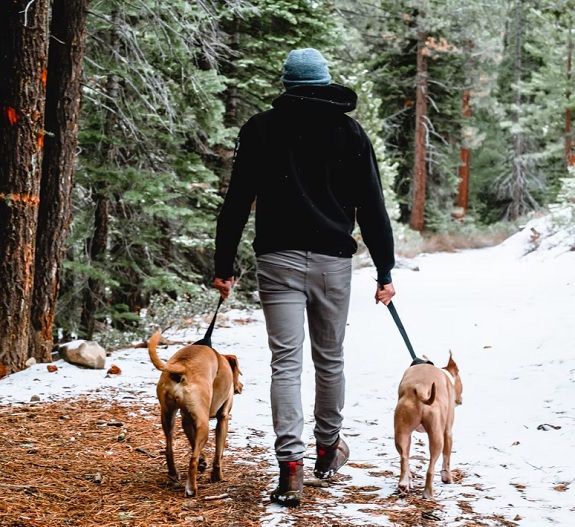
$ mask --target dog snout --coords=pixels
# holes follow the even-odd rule
[[[234,394],[241,394],[243,389],[243,385],[238,379],[234,385]]]

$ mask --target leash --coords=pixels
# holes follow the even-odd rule
[[[211,336],[213,332],[218,311],[224,299],[221,295],[210,324],[203,338],[193,343],[195,345],[204,345],[212,347]]]
[[[395,307],[391,300],[387,306],[398,328],[409,351],[411,356],[414,361],[419,361],[422,359],[418,359],[415,353],[408,337],[405,329],[403,325]]]

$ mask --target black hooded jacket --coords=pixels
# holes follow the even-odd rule
[[[255,237],[253,245],[256,255],[283,250],[302,250],[343,257],[352,257],[358,246],[353,234],[356,219],[377,271],[377,281],[383,285],[391,282],[390,272],[394,265],[394,243],[389,217],[385,207],[379,171],[371,142],[358,122],[346,114],[356,108],[357,96],[350,88],[334,84],[319,86],[294,86],[272,101],[273,108],[252,116],[242,127],[237,139],[230,182],[217,222],[215,265],[216,277],[226,279],[234,275],[234,263],[243,230],[255,200]]]

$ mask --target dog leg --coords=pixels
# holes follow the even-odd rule
[[[229,413],[225,411],[218,414],[217,419],[215,438],[216,438],[215,451],[211,475],[211,481],[215,482],[223,480],[222,461],[228,430],[229,422]]]
[[[438,459],[442,452],[444,444],[443,433],[438,429],[437,425],[433,427],[429,427],[433,432],[428,432],[429,442],[430,458],[428,467],[423,495],[424,499],[432,499],[434,495],[433,490],[433,482],[436,464]]]
[[[196,442],[196,434],[194,421],[182,411],[182,426],[191,447],[193,449]],[[199,453],[197,472],[203,473],[207,467],[207,463],[202,452]]]
[[[189,463],[188,471],[188,475],[185,488],[186,495],[189,497],[195,497],[197,494],[197,475],[200,464],[200,459],[203,458],[203,450],[208,439],[209,429],[209,418],[204,421],[196,420],[194,425],[194,420],[183,412],[182,415],[182,424],[187,437],[192,447],[192,451]]]
[[[453,483],[450,467],[450,458],[452,447],[452,432],[450,427],[448,427],[444,435],[443,458],[441,477],[443,483]]]
[[[161,421],[166,441],[166,447],[165,452],[169,477],[176,481],[180,478],[174,462],[173,445],[173,432],[175,423],[176,411],[170,408],[164,408],[161,413]]]
[[[411,433],[400,433],[396,428],[395,437],[395,445],[400,457],[400,476],[398,486],[399,493],[409,493],[411,484],[411,476],[410,472],[409,461],[411,438]]]

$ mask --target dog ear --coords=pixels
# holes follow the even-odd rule
[[[236,355],[225,355],[225,357],[228,361],[233,372],[234,392],[236,394],[242,394],[243,384],[239,380],[239,375],[242,375]]]
[[[458,373],[459,371],[458,367],[453,358],[451,350],[449,352],[449,360],[446,369],[454,373]]]
[[[229,363],[231,367],[233,372],[237,372],[237,374],[243,375],[239,367],[238,358],[234,355],[225,355],[225,356]]]

